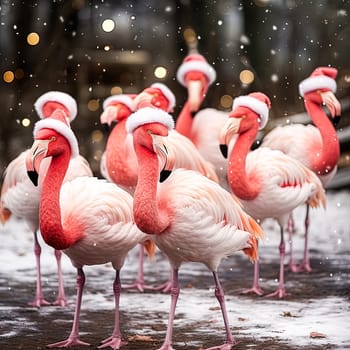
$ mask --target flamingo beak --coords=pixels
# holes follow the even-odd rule
[[[322,101],[329,111],[333,120],[333,124],[338,124],[341,114],[341,105],[339,101],[335,96],[333,92],[329,91],[328,91],[321,93]]]
[[[48,151],[48,147],[50,140],[35,140],[26,158],[26,167],[28,176],[34,185],[35,186],[39,185],[38,184],[39,170],[42,159],[46,157]]]
[[[171,151],[171,148],[167,146],[166,137],[158,135],[152,134],[153,146],[154,152],[157,154],[160,161],[160,182],[164,182],[170,175],[174,167],[175,159],[174,155]]]
[[[202,99],[203,83],[199,80],[190,80],[188,83],[188,97],[190,112],[197,112],[200,106]]]
[[[103,112],[100,117],[100,121],[103,126],[106,130],[107,131],[109,130],[113,122],[117,122],[117,117],[120,107],[116,105],[110,105],[112,106],[107,106]]]
[[[226,158],[228,157],[228,146],[233,136],[237,134],[239,129],[242,118],[232,117],[230,117],[225,124],[221,130],[219,136],[219,140],[220,150],[225,159]]]

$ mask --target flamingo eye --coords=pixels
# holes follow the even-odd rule
[[[56,141],[56,136],[52,136],[50,139],[50,141]]]

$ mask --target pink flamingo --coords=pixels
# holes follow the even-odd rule
[[[11,161],[5,170],[1,192],[0,207],[0,220],[2,224],[6,223],[12,215],[19,218],[22,218],[34,236],[34,250],[36,265],[36,291],[34,300],[28,304],[37,307],[51,304],[44,298],[42,289],[41,276],[41,247],[38,240],[39,218],[39,209],[40,193],[41,187],[35,187],[29,179],[26,171],[25,160],[30,150],[26,150],[18,155],[15,159]],[[54,99],[56,107],[64,110],[72,121],[76,115],[76,108],[75,103],[69,95],[62,92],[55,91],[43,95],[35,102],[35,108],[41,118],[49,118],[51,111],[47,106],[43,110],[41,105],[47,98]],[[76,177],[85,175],[92,176],[91,170],[85,158],[79,156],[71,161],[64,181],[68,181]],[[58,278],[58,293],[53,305],[67,306],[67,302],[65,296],[61,265],[61,251],[57,250],[54,251],[57,264]],[[41,173],[44,175],[50,163],[50,159],[46,159],[43,163]],[[64,102],[68,108],[62,105]]]
[[[178,69],[177,74],[177,79],[179,83],[186,87],[188,92],[185,104],[177,118],[175,129],[180,133],[189,138],[194,144],[202,156],[214,166],[219,182],[225,189],[229,190],[227,179],[227,162],[220,151],[218,142],[220,131],[228,119],[228,113],[212,108],[206,108],[199,111],[198,110],[203,101],[210,86],[216,79],[216,73],[214,69],[206,60],[203,56],[197,53],[190,53],[184,60]]]
[[[127,133],[125,128],[125,124],[128,117],[132,112],[133,108],[133,99],[135,95],[120,94],[111,96],[106,99],[103,104],[103,112],[100,117],[101,124],[111,127],[113,123],[116,123],[109,135],[106,145],[106,149],[101,160],[101,173],[110,181],[116,184],[133,195],[136,186],[138,173],[138,166],[131,138],[127,138]],[[138,273],[135,282],[130,285],[124,285],[123,288],[135,288],[142,292],[146,289],[154,289],[154,287],[146,285],[144,281],[144,244],[148,245],[146,251],[151,252],[152,257],[154,255],[155,247],[153,240],[149,240],[140,245]]]
[[[325,105],[328,109],[333,119],[341,115],[341,106],[334,94],[336,90],[336,84],[335,79],[337,75],[337,69],[330,67],[318,67],[313,72],[311,76],[302,81],[299,86],[300,95],[304,98],[305,107],[309,115],[315,126],[311,125],[296,124],[276,127],[269,133],[264,138],[262,145],[274,149],[278,149],[301,162],[318,175],[325,189],[337,171],[337,165],[340,155],[340,149],[339,142],[335,128],[321,106]],[[295,265],[291,246],[289,267],[293,272],[306,271],[311,272],[308,244],[309,230],[309,205],[306,205],[305,229],[304,250],[302,263],[298,266]]]
[[[55,109],[51,116],[36,123],[34,130],[35,141],[26,162],[28,173],[33,182],[37,184],[37,176],[42,160],[48,157],[52,158],[43,183],[40,201],[40,230],[44,240],[48,244],[58,250],[63,250],[77,270],[77,298],[73,324],[70,335],[66,340],[49,345],[49,347],[66,347],[74,345],[90,345],[80,340],[79,333],[80,310],[85,279],[83,265],[91,265],[111,263],[116,272],[113,288],[115,300],[115,324],[112,336],[102,341],[101,348],[108,347],[118,349],[125,344],[121,337],[119,322],[119,302],[121,286],[119,274],[129,250],[148,237],[138,229],[134,223],[132,210],[133,200],[131,195],[114,184],[104,180],[86,176],[76,178],[71,181],[62,183],[71,158],[78,156],[78,145],[76,137],[70,128],[65,113],[59,109]]]
[[[220,304],[226,331],[226,339],[224,344],[209,349],[229,350],[236,342],[231,333],[225,306],[224,292],[219,280],[217,269],[222,258],[229,256],[237,251],[242,250],[253,260],[257,258],[257,239],[262,236],[263,232],[259,225],[244,212],[237,200],[228,192],[215,182],[195,171],[176,168],[164,182],[159,182],[161,169],[168,171],[173,168],[174,156],[168,137],[174,125],[173,119],[165,112],[153,108],[153,113],[146,107],[132,114],[126,124],[128,132],[133,134],[134,145],[139,165],[139,172],[138,181],[134,195],[134,214],[135,222],[142,231],[153,235],[157,245],[168,257],[171,264],[172,272],[171,305],[165,341],[159,350],[173,350],[172,343],[173,325],[176,305],[180,289],[178,278],[178,271],[182,262],[190,261],[203,263],[212,271],[216,287],[215,294]]]
[[[233,193],[242,200],[243,206],[251,216],[258,220],[269,218],[276,219],[280,227],[281,240],[279,245],[280,259],[280,268],[279,285],[276,291],[268,296],[277,296],[282,299],[286,294],[284,279],[284,261],[285,253],[284,228],[293,209],[304,203],[308,203],[312,207],[317,207],[325,204],[325,195],[320,181],[317,176],[300,162],[278,150],[272,150],[264,146],[250,152],[250,148],[256,137],[259,129],[264,127],[268,119],[268,109],[270,105],[270,100],[266,95],[258,92],[243,96],[234,99],[233,109],[227,124],[223,129],[220,139],[223,153],[226,153],[225,145],[229,143],[234,134],[239,134],[230,155],[228,169],[228,179]],[[254,271],[254,280],[252,289],[247,291],[262,295],[262,290],[259,285],[259,265],[256,261]]]

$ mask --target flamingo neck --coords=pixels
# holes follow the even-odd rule
[[[252,129],[248,131],[239,135],[233,148],[231,152],[229,161],[228,170],[228,180],[231,187],[232,192],[238,197],[243,200],[252,200],[257,197],[260,191],[258,178],[252,174],[247,174],[246,167],[246,158],[251,146],[253,143],[257,133],[258,132]]]
[[[314,172],[319,175],[326,175],[335,168],[339,159],[340,155],[340,147],[338,137],[336,131],[328,117],[319,104],[305,99],[305,107],[309,115],[313,122],[320,132],[322,143],[321,148],[316,150],[311,167]]]
[[[193,118],[193,114],[190,110],[190,106],[188,101],[186,101],[176,121],[176,125],[175,129],[181,134],[185,136],[190,139],[191,139],[192,132]]]
[[[148,234],[160,234],[169,226],[169,218],[165,211],[160,208],[157,197],[157,188],[159,176],[159,168],[157,155],[152,152],[148,149],[137,144],[134,144],[135,150],[139,164],[139,169],[138,180],[134,195],[134,218],[136,223],[140,230]]]
[[[106,164],[109,176],[114,183],[124,186],[131,187],[135,187],[137,182],[137,166],[136,162],[132,160],[131,154],[128,153],[128,149],[126,145],[127,132],[125,127],[126,119],[126,118],[120,121],[113,129],[108,139],[106,146]]]
[[[66,249],[74,243],[63,229],[61,217],[60,198],[60,190],[67,169],[69,164],[70,154],[61,154],[60,156],[54,157],[52,159],[45,178],[43,182],[40,206],[40,230],[43,238],[46,243],[56,249]]]

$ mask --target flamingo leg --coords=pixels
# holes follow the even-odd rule
[[[73,324],[71,332],[69,336],[66,340],[59,342],[47,345],[47,347],[51,348],[58,347],[67,347],[75,345],[83,345],[90,346],[90,344],[85,342],[81,341],[79,337],[79,327],[80,313],[82,298],[83,291],[85,283],[85,275],[82,268],[77,268],[77,295],[76,306],[74,316]]]
[[[279,281],[279,285],[276,291],[272,293],[267,295],[267,297],[272,297],[277,296],[280,298],[282,298],[287,295],[286,290],[285,292],[284,273],[284,267],[285,249],[284,232],[282,224],[280,228],[281,234],[281,238],[279,247],[280,259],[280,268]]]
[[[31,302],[28,303],[29,305],[40,308],[42,306],[50,305],[50,303],[44,299],[41,282],[41,265],[40,261],[41,253],[41,247],[38,241],[37,233],[35,230],[34,235],[34,251],[36,263],[36,294],[35,299]]]
[[[221,285],[219,279],[217,271],[213,271],[213,274],[216,286],[215,291],[215,295],[220,305],[221,310],[225,326],[226,334],[226,338],[225,343],[219,346],[215,346],[207,349],[208,350],[230,350],[236,343],[236,342],[231,332],[226,308],[225,301],[224,291]]]
[[[288,220],[288,228],[289,238],[290,254],[290,258],[288,266],[288,270],[292,271],[293,272],[298,272],[299,270],[295,262],[293,248],[293,235],[295,231],[294,220],[294,219],[291,213]]]
[[[307,207],[305,221],[305,232],[304,247],[304,251],[303,260],[299,267],[298,266],[298,271],[304,271],[311,272],[312,270],[311,266],[310,265],[309,250],[308,246],[309,234],[309,224],[310,222],[309,217],[310,207],[308,204]]]
[[[58,282],[58,295],[56,301],[52,304],[54,305],[58,305],[63,307],[68,305],[65,295],[64,287],[62,269],[61,262],[62,252],[59,250],[54,249],[56,250],[54,251],[55,255],[57,264]]]
[[[144,248],[142,244],[139,244],[139,262],[138,273],[135,282],[129,285],[123,285],[123,288],[128,289],[132,289],[136,288],[139,292],[144,292],[145,289],[150,290],[155,290],[155,287],[151,286],[145,284],[144,279]]]
[[[120,300],[121,288],[120,275],[119,270],[116,270],[116,274],[115,279],[113,284],[113,288],[115,301],[115,322],[114,329],[111,336],[101,342],[103,343],[98,348],[112,347],[110,348],[114,349],[118,349],[122,346],[127,344],[127,342],[122,340],[120,329],[119,310]]]
[[[178,279],[178,269],[173,269],[172,272],[172,278],[171,299],[171,305],[168,322],[166,336],[163,345],[157,350],[174,350],[172,346],[173,328],[174,319],[176,306],[180,290]]]
[[[260,296],[263,294],[263,291],[259,283],[260,278],[260,274],[259,270],[260,270],[259,262],[260,261],[256,260],[254,262],[254,273],[253,284],[251,288],[249,289],[244,290],[239,294],[250,294],[254,293]]]

